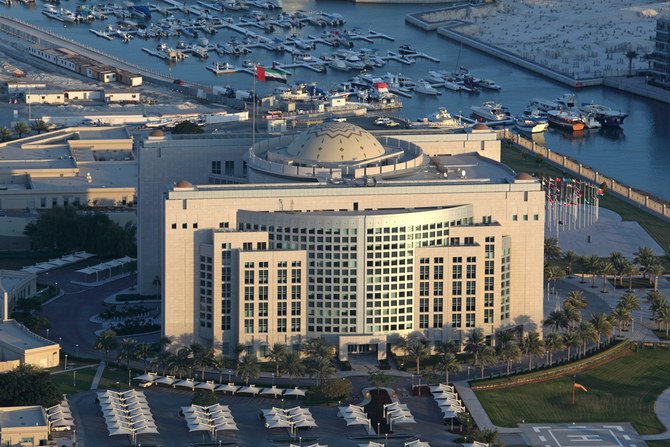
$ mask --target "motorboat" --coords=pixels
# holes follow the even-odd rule
[[[532,98],[528,104],[528,108],[532,109],[536,109],[542,112],[547,112],[551,110],[556,110],[560,108],[557,102],[549,100],[542,98]]]
[[[344,62],[350,69],[361,70],[365,69],[366,67],[365,63],[355,54],[349,54],[344,60]]]
[[[412,127],[444,128],[464,128],[465,124],[460,120],[455,118],[449,113],[445,107],[440,107],[437,112],[425,118],[416,121],[418,122],[412,123]]]
[[[591,114],[605,127],[621,126],[628,114],[624,112],[614,110],[608,106],[590,103],[583,103],[579,108],[580,111],[584,113]]]
[[[471,110],[473,114],[488,121],[501,121],[506,120],[510,117],[508,115],[500,104],[490,101],[486,101],[488,102],[484,102],[482,106],[472,106]]]
[[[211,71],[215,73],[216,75],[227,74],[233,73],[239,70],[227,62],[214,62],[210,65],[206,66],[206,69]]]
[[[583,130],[585,126],[583,120],[579,116],[572,112],[567,110],[551,110],[547,112],[547,116],[549,123],[561,128],[573,131],[579,131]]]
[[[339,58],[333,58],[328,64],[330,68],[341,71],[349,71],[350,67],[345,63],[345,61]]]
[[[440,83],[440,84],[445,82],[445,78],[441,72],[432,70],[428,72],[428,75],[423,78],[429,82],[436,84]]]
[[[416,54],[419,52],[408,44],[404,44],[399,46],[398,51],[401,55]]]
[[[575,95],[571,93],[565,93],[555,100],[559,107],[563,109],[573,109],[577,107],[577,103]]]
[[[292,101],[308,101],[312,98],[304,84],[299,85],[289,86],[283,86],[275,88],[275,93],[281,100]]]
[[[548,121],[545,119],[532,119],[526,116],[516,116],[514,119],[514,125],[519,131],[527,133],[540,133],[546,131],[549,125]]]
[[[486,79],[478,79],[480,80],[476,80],[477,85],[481,87],[486,89],[499,91],[502,89],[501,88],[495,81]]]
[[[434,95],[436,96],[442,94],[437,89],[432,86],[429,82],[421,78],[416,84],[414,91],[418,93],[429,95]]]
[[[590,129],[594,129],[601,128],[602,124],[596,119],[595,115],[588,113],[590,114],[581,114],[580,112],[580,116],[583,122],[584,122],[585,128]]]

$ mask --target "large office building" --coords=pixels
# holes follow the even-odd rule
[[[651,72],[655,82],[664,86],[670,86],[670,15],[664,15],[657,19],[656,33],[654,50],[651,55]]]
[[[544,194],[538,181],[526,173],[516,173],[500,162],[500,143],[495,133],[479,123],[466,133],[404,133],[375,135],[350,123],[325,123],[294,136],[275,137],[254,142],[213,137],[168,137],[157,131],[139,144],[139,266],[143,293],[150,293],[159,277],[163,295],[163,333],[185,344],[195,339],[229,354],[238,342],[261,358],[276,341],[297,347],[307,338],[321,336],[338,346],[340,358],[346,359],[349,353],[376,349],[383,358],[387,339],[419,330],[432,340],[462,339],[474,328],[482,328],[489,337],[499,328],[532,329],[541,324],[544,222]]]

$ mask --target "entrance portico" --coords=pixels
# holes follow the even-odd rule
[[[340,361],[348,361],[350,354],[377,353],[377,360],[385,360],[387,357],[386,353],[387,345],[387,339],[386,335],[340,335],[338,341],[338,352]]]

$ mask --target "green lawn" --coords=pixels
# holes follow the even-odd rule
[[[666,252],[670,252],[670,225],[661,219],[654,216],[643,211],[637,207],[617,198],[611,194],[605,194],[599,204],[604,208],[609,209],[621,215],[624,221],[637,221],[649,234]],[[545,162],[538,164],[534,154],[529,154],[528,158],[523,158],[520,151],[503,144],[502,147],[502,162],[518,172],[528,172],[538,177],[547,176],[559,176],[563,177],[564,174],[562,170],[557,169]]]
[[[97,365],[90,368],[76,370],[76,380],[75,377],[74,371],[69,371],[51,375],[52,380],[61,393],[71,395],[83,391],[89,390],[97,368]]]
[[[663,440],[661,441],[645,441],[648,447],[670,447],[670,440]]]
[[[657,418],[654,411],[654,403],[658,395],[670,385],[670,376],[665,372],[670,371],[670,351],[663,349],[647,349],[636,353],[632,352],[611,362],[578,375],[577,381],[588,389],[587,393],[577,390],[575,406],[571,404],[572,385],[573,377],[566,377],[545,382],[509,388],[475,392],[494,423],[501,426],[514,427],[523,420],[528,423],[595,422],[631,422],[640,434],[654,434],[664,432],[665,428]]]

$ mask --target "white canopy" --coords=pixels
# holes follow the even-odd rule
[[[284,391],[284,395],[287,396],[305,396],[306,392],[304,390],[300,389],[297,387],[293,388],[295,389],[289,389]]]
[[[291,427],[291,422],[287,420],[272,420],[270,421],[266,420],[266,425],[265,423],[266,428],[272,429],[277,428],[287,428]]]
[[[433,392],[433,396],[435,399],[448,398],[458,398],[458,395],[455,393],[453,393],[445,391],[441,391],[437,392]]]
[[[354,417],[352,418],[345,418],[345,420],[347,424],[347,426],[356,425],[361,425],[370,426],[371,422],[370,419],[358,417]]]
[[[479,441],[474,441],[473,443],[463,444],[462,443],[463,447],[489,447],[489,444],[485,443],[477,442]]]
[[[283,394],[285,390],[283,389],[278,388],[275,386],[270,387],[272,388],[266,388],[262,390],[260,394],[265,395],[271,395],[278,396]]]
[[[439,384],[435,386],[430,386],[430,391],[433,392],[440,391],[455,392],[455,390],[453,386],[444,384]]]
[[[213,381],[208,381],[200,383],[194,387],[197,389],[204,389],[208,390],[213,391],[215,390],[216,386]]]
[[[215,391],[229,392],[233,394],[234,394],[241,388],[233,383],[227,383],[229,384],[224,384],[217,387],[216,387]]]
[[[242,387],[237,390],[238,393],[245,393],[257,395],[262,390],[254,385],[249,385],[251,386],[246,386]]]
[[[369,443],[364,444],[360,444],[357,446],[362,447],[385,447],[385,445],[381,443],[379,443],[372,441],[367,442]]]
[[[174,382],[174,386],[182,387],[191,389],[192,390],[196,388],[194,387],[198,384],[192,379],[182,379],[184,380],[180,380],[175,383]]]
[[[166,385],[171,386],[175,383],[175,377],[173,376],[167,376],[163,377],[160,377],[154,380],[155,383],[158,383]]]
[[[147,382],[151,382],[155,381],[158,377],[161,377],[156,373],[152,372],[148,372],[143,374],[139,376],[134,377],[133,380],[137,380]]]
[[[403,445],[406,447],[430,447],[430,444],[426,442],[423,442],[419,440],[415,440],[415,441],[408,442]]]
[[[299,428],[310,427],[317,427],[317,425],[314,419],[312,418],[307,418],[305,419],[299,420],[295,422],[294,421],[294,426]]]

